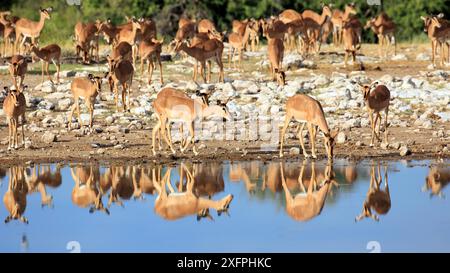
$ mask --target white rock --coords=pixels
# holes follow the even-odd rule
[[[339,132],[336,138],[336,143],[338,144],[342,144],[346,142],[347,138],[347,137],[344,132]]]
[[[56,141],[57,139],[56,135],[48,131],[46,132],[41,136],[41,140],[45,143],[49,144]]]
[[[408,60],[407,56],[404,54],[398,54],[394,56],[392,56],[391,60],[396,61],[404,61]]]

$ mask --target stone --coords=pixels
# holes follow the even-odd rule
[[[299,155],[300,153],[300,148],[296,147],[292,147],[289,151],[289,154],[292,155]]]
[[[387,150],[389,146],[387,143],[383,142],[380,144],[380,146],[382,149]]]
[[[419,61],[430,61],[431,59],[430,55],[426,53],[419,53],[418,55],[417,53],[416,60]]]
[[[105,121],[107,125],[110,125],[114,123],[115,119],[113,116],[109,116],[105,118]]]
[[[394,149],[397,150],[401,147],[401,144],[398,142],[394,142],[393,144],[392,142],[389,146]]]
[[[57,105],[57,109],[61,111],[65,111],[69,109],[72,104],[72,99],[68,98],[63,99],[59,100],[58,99]]]
[[[114,146],[114,150],[115,149],[121,150],[125,148],[126,147],[122,144],[118,144]]]
[[[41,140],[45,143],[50,144],[54,142],[56,142],[57,138],[58,137],[54,134],[48,131],[46,132],[41,136]]]
[[[346,142],[347,138],[347,137],[344,132],[339,132],[337,136],[336,137],[336,143],[338,144],[342,144]]]
[[[406,55],[404,54],[398,54],[394,56],[391,59],[391,60],[396,61],[407,61],[408,59]]]
[[[406,146],[402,146],[400,149],[400,156],[404,157],[405,156],[410,155],[411,153],[410,149],[405,145]]]

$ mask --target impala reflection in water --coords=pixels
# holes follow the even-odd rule
[[[450,238],[448,231],[450,202],[444,198],[450,175],[449,162],[348,162],[339,160],[332,165],[321,161],[236,162],[185,162],[175,165],[139,164],[113,164],[104,166],[97,163],[87,164],[15,166],[0,169],[0,191],[4,205],[0,210],[0,216],[6,223],[0,225],[0,252],[39,252],[46,251],[67,252],[67,242],[79,242],[84,252],[108,251],[193,252],[246,252],[285,252],[336,251],[367,252],[367,242],[380,242],[383,252],[398,251],[450,251]],[[418,235],[425,229],[435,230],[426,238]],[[173,240],[172,235],[180,232],[184,235]]]

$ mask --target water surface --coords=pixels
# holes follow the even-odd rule
[[[0,170],[0,195],[4,201],[0,211],[0,252],[68,252],[72,251],[91,252],[370,252],[373,247],[383,252],[448,252],[450,248],[450,201],[445,196],[450,175],[450,162],[418,161],[385,162],[371,161],[355,162],[338,161],[328,167],[325,162],[297,161],[263,163],[254,161],[248,162],[185,163],[171,166],[146,165],[130,166],[102,166],[89,164],[18,166]],[[11,215],[17,216],[6,223],[2,222]]]

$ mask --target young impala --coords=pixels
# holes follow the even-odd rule
[[[388,115],[390,100],[390,92],[388,88],[384,85],[378,84],[378,82],[375,82],[370,85],[359,85],[363,92],[364,99],[369,116],[370,119],[372,136],[370,146],[374,146],[374,139],[377,138],[377,140],[381,141],[379,135],[380,134],[381,118],[380,112],[384,111],[385,113],[384,133],[385,137],[385,143],[388,144],[388,137],[387,139],[388,131],[387,129],[388,125]],[[378,124],[378,132],[376,132],[377,122]],[[374,121],[373,115],[376,115]]]
[[[14,55],[9,62],[5,61],[8,65],[8,69],[10,73],[13,83],[16,89],[17,90],[21,90],[25,76],[27,72],[27,69],[28,65],[26,59],[21,55]],[[17,78],[19,78],[19,82],[17,85]]]
[[[312,151],[312,157],[317,158],[315,151],[315,140],[318,126],[324,134],[324,142],[329,161],[333,159],[333,150],[335,143],[335,138],[338,132],[339,131],[330,131],[320,102],[304,94],[298,94],[289,98],[286,103],[286,113],[284,125],[281,133],[280,146],[280,157],[283,157],[283,146],[286,130],[292,118],[301,123],[300,130],[298,131],[298,135],[305,159],[309,157],[304,146],[303,137],[302,133],[305,125],[308,126],[309,135]]]
[[[9,140],[8,150],[13,149],[11,148],[18,149],[18,135],[17,130],[20,116],[22,120],[22,143],[25,144],[24,127],[25,120],[26,100],[24,94],[20,91],[15,90],[11,90],[7,87],[3,87],[7,93],[7,94],[3,102],[3,111],[7,118],[9,129],[8,142]],[[24,90],[28,87],[24,86]]]
[[[50,81],[53,82],[51,77],[49,73],[49,63],[52,62],[56,66],[57,72],[57,83],[59,84],[60,61],[61,55],[61,47],[56,44],[51,44],[45,47],[41,48],[36,47],[36,45],[32,44],[30,46],[31,51],[36,55],[36,57],[40,59],[42,64],[42,84],[44,81],[44,70],[46,73]],[[45,64],[45,69],[44,69],[44,66]]]
[[[130,61],[122,59],[122,57],[120,57],[111,61],[110,66],[110,71],[106,75],[109,81],[113,82],[115,96],[116,110],[118,111],[119,107],[118,103],[119,95],[119,85],[123,86],[122,87],[122,100],[123,110],[127,112],[127,104],[129,109],[130,98],[129,95],[131,91],[132,79],[133,79],[134,71],[133,65]],[[126,102],[126,95],[128,92],[128,105]]]
[[[71,86],[71,91],[74,98],[74,104],[72,107],[69,117],[69,131],[71,128],[73,114],[76,108],[78,116],[78,121],[82,127],[83,126],[80,114],[79,103],[79,97],[84,98],[87,109],[88,108],[90,116],[90,121],[89,126],[92,130],[93,120],[93,116],[94,106],[95,100],[97,96],[101,91],[102,78],[98,77],[95,77],[90,73],[87,78],[83,77],[76,78],[72,81]]]

